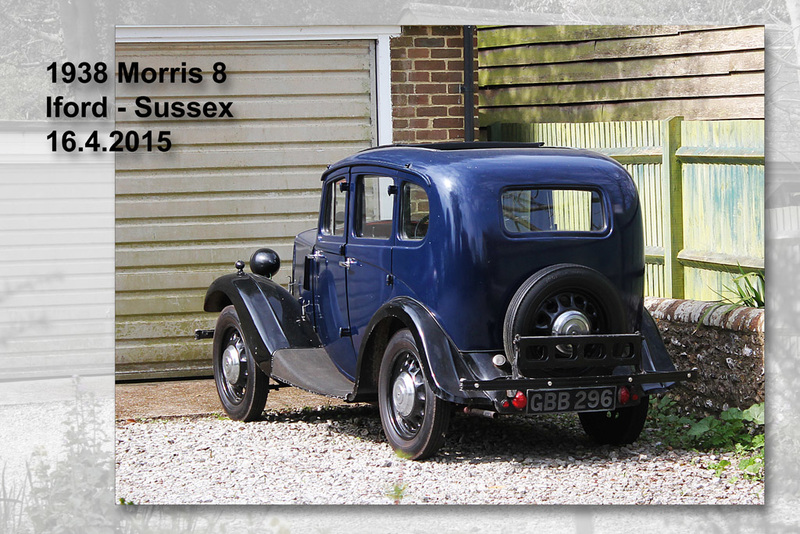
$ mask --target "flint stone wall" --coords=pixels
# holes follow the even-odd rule
[[[754,404],[764,401],[764,310],[744,307],[730,308],[712,303],[687,300],[646,297],[645,305],[655,319],[671,357],[679,370],[699,368],[699,378],[674,386],[670,391],[670,396],[684,409],[702,415],[718,414],[730,407],[745,409]],[[715,306],[714,310],[700,321],[706,311]]]

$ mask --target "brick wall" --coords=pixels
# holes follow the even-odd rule
[[[391,40],[392,94],[394,143],[407,143],[464,140],[464,112],[463,75],[464,64],[463,29],[459,26],[408,26],[402,28],[402,35]],[[473,110],[477,110],[477,54],[474,60],[475,77],[473,81],[475,100]],[[477,38],[473,36],[474,48]],[[478,124],[477,115],[474,124]]]

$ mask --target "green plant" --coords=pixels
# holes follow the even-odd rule
[[[21,528],[23,504],[25,500],[25,486],[18,488],[12,485],[8,485],[6,481],[6,468],[4,466],[0,480],[0,532],[7,533],[14,533],[19,532]]]
[[[93,396],[83,394],[76,380],[76,397],[69,410],[64,435],[64,453],[52,458],[42,451],[34,455],[28,469],[28,497],[24,506],[26,515],[34,532],[100,532],[114,530],[114,503],[106,497],[114,490],[114,459],[107,447],[108,442],[102,427],[103,418],[98,415],[99,405]],[[82,511],[76,515],[75,510]]]
[[[687,435],[687,430],[697,421],[679,412],[676,402],[667,396],[657,397],[651,397],[651,403],[648,416],[650,427],[657,431],[659,439],[668,446],[679,448],[691,448],[691,440]]]
[[[764,308],[765,304],[765,278],[763,273],[755,271],[751,272],[745,272],[741,265],[738,265],[739,274],[733,277],[733,287],[726,285],[722,286],[730,295],[724,295],[715,291],[720,297],[720,301],[706,309],[698,321],[698,327],[712,313],[721,308],[727,313],[738,307]]]
[[[734,465],[738,468],[738,475],[753,479],[764,479],[764,403],[756,404],[745,410],[730,408],[721,413],[718,417],[710,416],[699,420],[680,413],[675,402],[667,396],[659,398],[655,397],[650,401],[649,426],[655,430],[655,437],[668,446],[678,448],[729,453],[731,459],[725,458],[707,465],[719,476]]]
[[[695,441],[695,446],[702,450],[735,450],[737,445],[748,447],[752,446],[757,435],[756,430],[764,424],[764,404],[760,403],[752,406],[744,411],[737,408],[730,408],[722,412],[719,417],[708,416],[691,426],[688,433]]]
[[[399,482],[394,484],[386,493],[386,496],[392,500],[394,504],[398,505],[402,500],[405,496],[407,489],[408,485],[401,482]]]
[[[672,447],[724,453],[730,453],[725,457],[706,466],[711,469],[719,476],[736,466],[737,470],[735,474],[746,478],[762,480],[764,476],[764,403],[755,404],[745,410],[730,408],[722,412],[718,417],[710,416],[697,420],[679,413],[676,403],[666,396],[652,399],[649,418],[651,427],[656,430],[657,436],[664,444]]]

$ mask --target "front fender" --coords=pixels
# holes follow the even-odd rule
[[[271,356],[277,350],[291,348],[302,348],[319,347],[320,343],[310,324],[302,319],[302,310],[299,301],[277,283],[268,278],[258,275],[242,273],[225,275],[215,280],[208,288],[204,303],[204,310],[210,312],[218,312],[231,303],[235,307],[241,323],[244,340],[259,367],[268,375],[271,370]]]
[[[362,377],[362,365],[368,355],[364,353],[379,324],[390,318],[396,319],[411,331],[423,361],[423,371],[426,379],[436,396],[451,402],[464,402],[472,396],[461,390],[460,380],[463,374],[470,375],[460,354],[429,310],[416,300],[408,297],[397,297],[384,304],[375,314],[366,329],[366,333],[359,355],[359,365],[358,376]],[[356,390],[357,394],[368,394],[362,380],[358,379]],[[383,355],[376,355],[377,359]]]

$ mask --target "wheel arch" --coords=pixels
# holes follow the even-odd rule
[[[456,363],[461,360],[460,354],[432,314],[424,305],[409,297],[398,297],[384,304],[375,314],[366,329],[366,334],[359,351],[356,384],[351,401],[362,400],[374,400],[377,396],[378,372],[389,339],[399,330],[406,328],[410,330],[420,353],[424,375],[435,395],[441,399],[453,402],[464,402],[466,398],[460,388],[460,377]]]
[[[302,312],[299,302],[282,287],[270,279],[256,275],[244,274],[229,274],[216,279],[208,288],[204,302],[204,310],[210,312],[219,312],[229,305],[233,305],[239,318],[245,343],[261,369],[269,376],[271,370],[271,356],[278,349],[319,346],[319,340],[310,325],[300,320]]]

